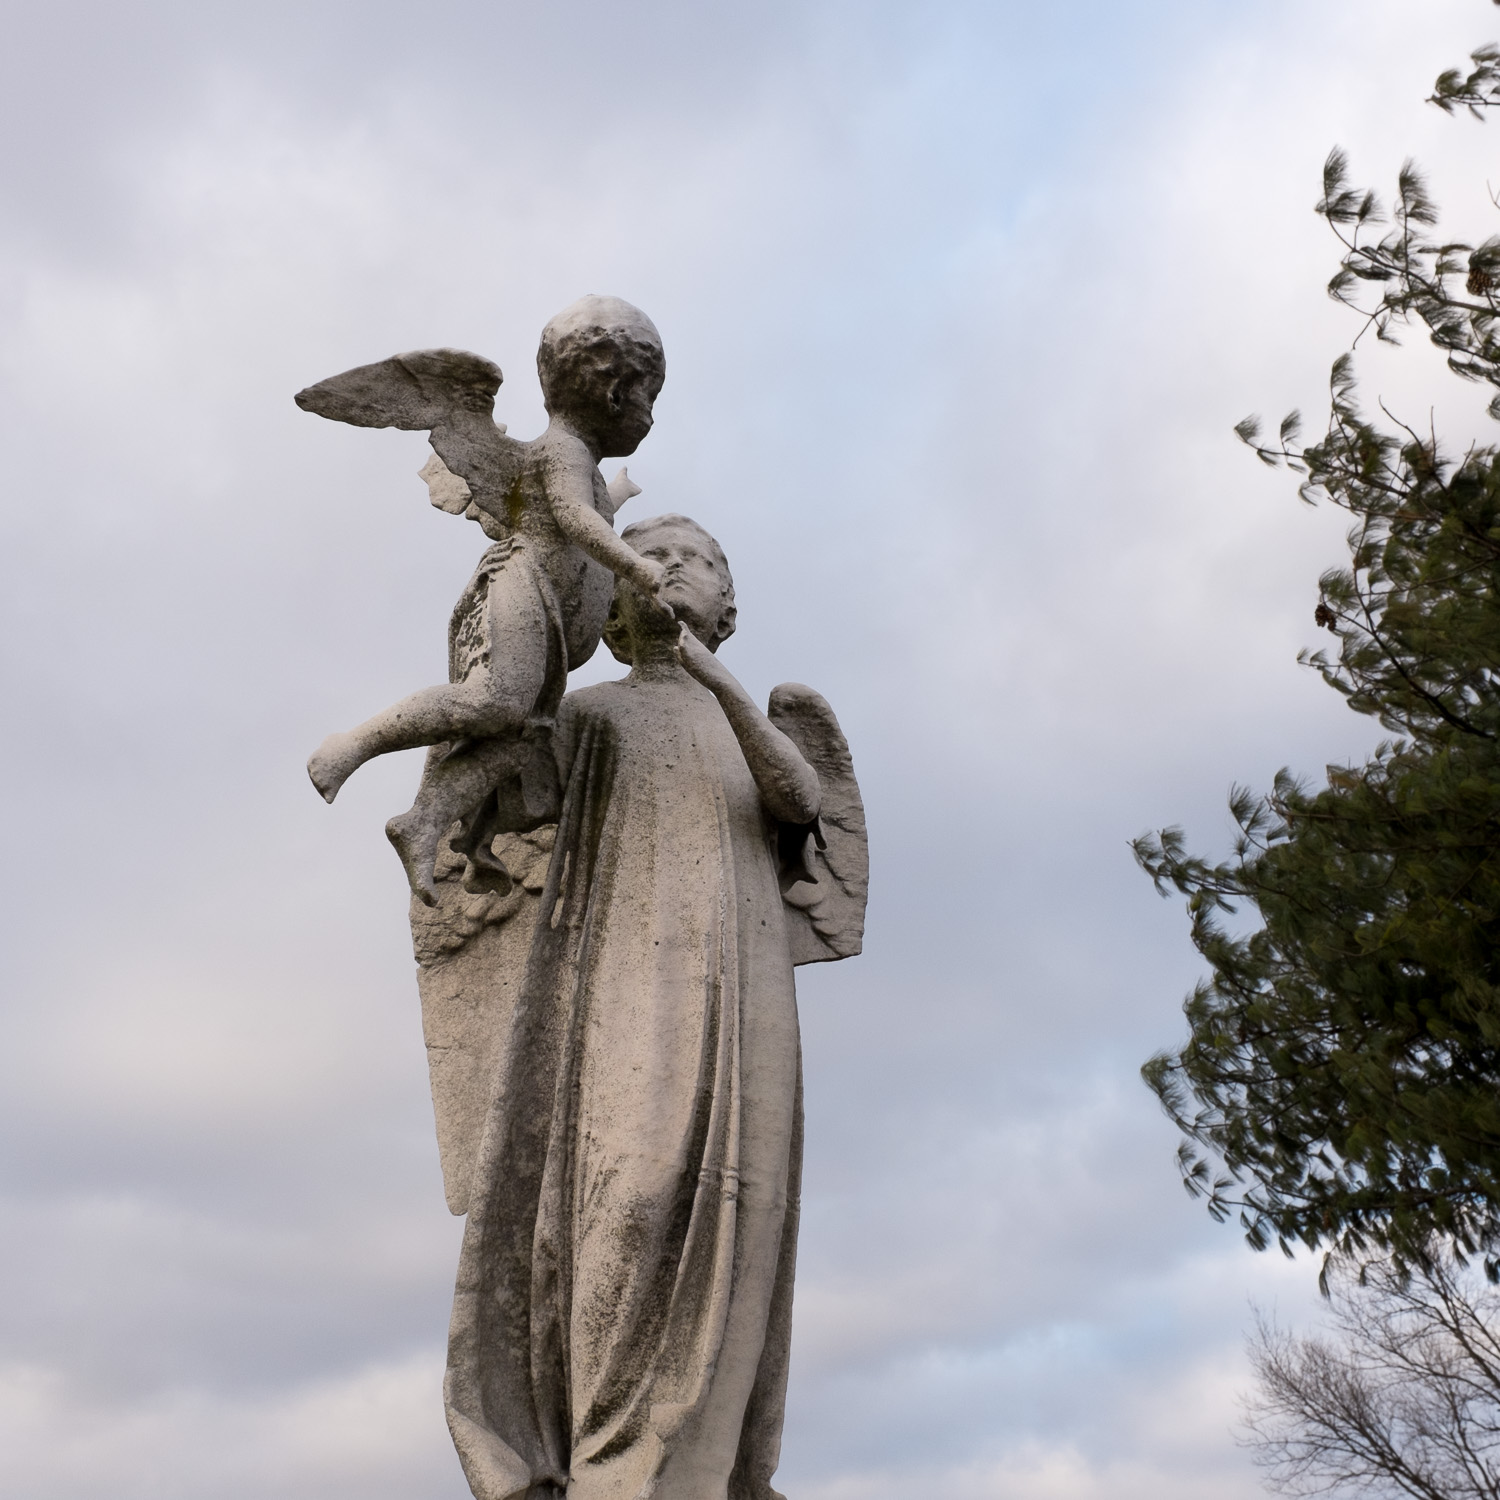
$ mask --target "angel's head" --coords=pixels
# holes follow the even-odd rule
[[[685,516],[668,514],[632,523],[620,535],[636,552],[661,564],[664,574],[662,594],[676,615],[713,652],[735,631],[736,616],[734,587],[727,560],[717,541],[702,527]],[[631,662],[630,642],[633,631],[645,629],[676,635],[676,621],[665,620],[640,599],[633,585],[620,579],[604,632],[604,640],[618,660]]]
[[[538,367],[546,409],[551,416],[563,417],[602,455],[627,456],[633,453],[652,427],[652,407],[665,379],[664,353],[659,333],[645,313],[620,299],[589,294],[564,309],[544,327],[538,354]]]

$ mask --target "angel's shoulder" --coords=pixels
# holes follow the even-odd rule
[[[559,711],[558,720],[574,724],[616,717],[628,709],[631,695],[624,678],[595,683],[566,693]]]

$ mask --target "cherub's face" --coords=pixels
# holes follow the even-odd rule
[[[630,542],[636,551],[661,565],[664,573],[662,596],[698,639],[711,646],[717,643],[719,626],[725,610],[724,580],[717,563],[700,536],[690,529],[668,525],[653,526],[641,537]]]
[[[660,351],[627,339],[602,338],[586,349],[574,353],[561,389],[551,393],[553,407],[564,409],[576,424],[585,429],[602,455],[626,457],[634,453],[653,425],[653,404],[663,385],[663,371]]]

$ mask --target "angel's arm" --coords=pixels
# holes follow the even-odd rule
[[[766,807],[779,821],[802,826],[818,817],[821,805],[820,779],[793,742],[770,722],[734,677],[683,624],[676,649],[683,667],[716,696],[738,741]]]
[[[594,507],[594,482],[597,470],[580,443],[577,454],[567,452],[553,456],[548,464],[545,485],[547,500],[557,524],[569,541],[611,572],[634,583],[649,598],[655,596],[662,580],[660,565],[640,555],[626,544]]]

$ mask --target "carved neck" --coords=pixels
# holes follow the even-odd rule
[[[565,412],[549,413],[549,425],[566,432],[584,444],[596,464],[600,461],[603,452],[596,437],[586,431]]]
[[[686,679],[688,675],[678,659],[675,650],[676,632],[661,634],[651,631],[637,631],[632,633],[630,643],[632,659],[632,676],[641,681],[662,681]]]

